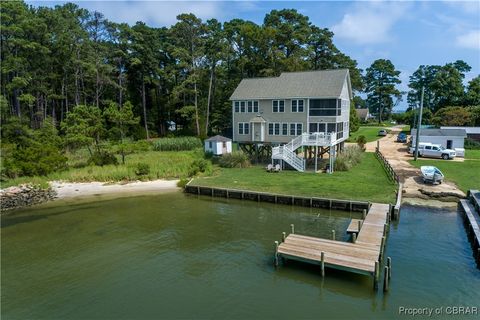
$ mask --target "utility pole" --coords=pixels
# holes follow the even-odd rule
[[[418,157],[419,140],[419,136],[422,120],[423,107],[424,91],[424,86],[422,86],[422,91],[421,95],[420,108],[418,118],[416,134],[415,150],[414,155],[414,160],[416,161]]]

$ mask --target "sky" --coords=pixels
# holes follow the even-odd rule
[[[358,62],[359,67],[365,70],[374,61],[381,58],[390,59],[400,73],[402,83],[398,88],[403,91],[408,91],[408,78],[421,65],[441,65],[458,60],[464,60],[473,68],[466,76],[465,83],[480,74],[480,1],[132,1],[73,1],[25,1],[29,4],[36,6],[52,6],[68,2],[73,2],[86,9],[100,11],[109,20],[133,24],[137,21],[142,21],[151,27],[170,26],[175,23],[177,14],[190,12],[205,20],[213,17],[222,22],[237,18],[252,21],[261,25],[266,14],[274,9],[292,8],[309,17],[311,22],[318,27],[328,28],[334,32],[334,43],[343,52]],[[407,108],[406,99],[398,105],[397,111]]]

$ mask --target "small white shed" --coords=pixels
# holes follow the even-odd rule
[[[467,137],[465,129],[420,129],[419,142],[422,143],[426,143],[439,144],[445,148],[452,149],[464,149],[464,139]],[[415,144],[416,129],[412,129],[411,133],[413,144]]]
[[[211,152],[215,155],[221,155],[229,153],[233,152],[232,151],[232,140],[228,138],[218,135],[215,136],[210,138],[209,138],[204,141],[205,145],[204,146],[205,152]]]

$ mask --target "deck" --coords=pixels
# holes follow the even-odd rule
[[[386,204],[381,204],[373,203],[364,220],[359,231],[358,230],[360,220],[356,219],[350,223],[349,230],[353,233],[359,233],[355,243],[345,242],[295,234],[293,232],[285,237],[284,241],[278,245],[275,257],[277,261],[279,257],[321,265],[323,276],[325,267],[327,267],[372,276],[374,277],[374,286],[377,286],[379,271],[379,262],[382,256],[388,227],[390,206]]]
[[[472,247],[476,256],[477,262],[480,268],[480,192],[477,190],[469,190],[467,195],[467,199],[462,199],[459,203],[459,207],[464,217],[465,226],[467,231],[467,235],[471,242]]]

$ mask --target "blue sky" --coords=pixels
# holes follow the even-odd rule
[[[421,64],[443,64],[461,59],[467,62],[473,69],[466,75],[467,81],[480,74],[480,1],[358,1],[354,2],[348,1],[71,1],[84,8],[102,12],[109,20],[133,24],[137,21],[143,21],[152,26],[169,26],[175,23],[176,14],[191,12],[203,19],[215,18],[221,21],[227,21],[237,17],[261,24],[266,13],[273,9],[294,8],[303,14],[309,16],[311,22],[320,27],[327,27],[335,33],[334,42],[339,49],[357,61],[362,69],[366,68],[375,60],[381,58],[390,59],[401,73],[402,82],[400,89],[406,91],[409,77]],[[33,5],[53,6],[67,1],[26,1]],[[402,102],[398,109],[406,108],[406,102]]]

